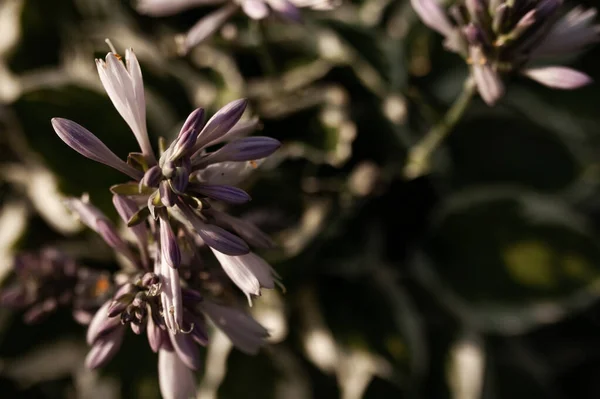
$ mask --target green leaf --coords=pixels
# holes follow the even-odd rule
[[[132,227],[145,221],[150,214],[150,211],[148,207],[143,207],[145,208],[142,208],[132,216],[129,220],[127,224],[128,227]]]

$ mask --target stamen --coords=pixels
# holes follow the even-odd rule
[[[251,166],[255,169],[258,167],[257,162],[254,160],[250,160],[249,162]]]
[[[193,331],[194,327],[194,323],[190,323],[190,326],[188,330],[184,330],[179,327],[179,332],[183,333],[184,334],[189,334]]]
[[[105,41],[109,47],[111,51],[120,62],[122,59],[122,58],[118,53],[116,50],[115,46],[113,44],[110,39],[106,38]]]

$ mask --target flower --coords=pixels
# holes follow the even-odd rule
[[[158,353],[161,392],[165,398],[186,396],[195,390],[192,371],[201,367],[199,346],[208,343],[206,319],[210,318],[243,351],[254,354],[265,342],[268,332],[238,305],[232,281],[250,300],[264,288],[274,288],[279,278],[270,265],[252,251],[251,247],[264,248],[272,246],[271,240],[253,224],[230,215],[219,209],[222,204],[240,204],[250,201],[250,195],[235,185],[259,164],[255,161],[269,156],[280,147],[279,141],[266,137],[246,137],[257,126],[257,120],[239,121],[246,108],[246,100],[237,100],[228,104],[205,122],[203,109],[199,108],[191,113],[171,145],[162,145],[157,155],[151,148],[146,130],[143,84],[139,65],[133,52],[128,49],[125,66],[113,48],[104,61],[97,61],[102,82],[115,106],[131,128],[142,151],[130,153],[127,162],[120,159],[87,129],[70,120],[55,118],[51,122],[59,137],[68,145],[86,157],[113,167],[131,178],[129,182],[112,186],[113,204],[131,234],[126,239],[102,212],[91,204],[88,197],[65,199],[65,205],[74,212],[85,225],[97,232],[128,266],[114,279],[120,283],[113,296],[103,304],[93,317],[88,328],[87,341],[91,348],[86,359],[87,368],[102,367],[118,352],[128,326],[136,335],[146,334],[151,349]],[[210,249],[222,267],[203,264],[200,252],[205,246]]]
[[[130,125],[140,144],[143,153],[130,153],[127,163],[121,160],[88,130],[72,121],[60,118],[51,119],[56,132],[63,141],[84,156],[113,167],[132,178],[133,182],[113,186],[111,190],[118,196],[132,198],[127,206],[116,198],[122,218],[126,212],[130,226],[143,222],[148,214],[158,221],[160,233],[157,241],[164,261],[156,272],[169,281],[174,273],[162,265],[177,269],[179,261],[178,247],[170,224],[175,220],[183,223],[188,230],[195,231],[204,243],[219,253],[219,259],[227,271],[233,258],[251,253],[247,242],[259,247],[268,242],[258,230],[237,219],[212,210],[212,200],[238,205],[251,199],[244,190],[231,186],[247,173],[248,165],[256,165],[254,160],[267,157],[279,148],[280,142],[268,137],[244,137],[257,126],[257,120],[239,121],[248,103],[245,99],[235,100],[222,108],[205,123],[203,109],[199,108],[192,112],[184,123],[177,138],[161,153],[157,162],[149,145],[145,124],[138,116],[145,115],[143,85],[138,61],[130,48],[127,52],[127,69],[115,52],[108,53],[105,62],[97,62],[103,84],[116,107]],[[80,207],[79,213],[83,222],[101,234],[109,244],[131,260],[129,250],[118,238],[109,222],[100,218],[80,201],[68,203],[71,208]],[[256,266],[254,255],[236,260],[244,266],[251,258],[253,263],[245,269],[264,274],[272,272]],[[261,292],[239,279],[233,281],[248,295],[257,295]],[[261,275],[260,282],[271,286],[271,279]],[[208,153],[207,148],[223,144],[219,149]],[[176,328],[181,315],[177,310],[177,323],[168,325]],[[138,246],[143,249],[145,244],[138,241]],[[177,304],[178,294],[173,297]],[[140,209],[136,204],[145,204]],[[175,283],[172,290],[178,290]]]
[[[442,9],[437,0],[411,0],[414,9],[426,25],[444,35],[446,48],[463,56],[469,65],[479,93],[486,103],[493,106],[504,93],[503,77],[509,74],[519,73],[549,87],[561,89],[575,89],[591,83],[591,78],[584,73],[565,67],[531,65],[537,61],[545,61],[553,57],[570,55],[579,52],[588,45],[598,41],[599,26],[593,23],[597,10],[578,7],[560,16],[562,0],[460,0],[450,7],[448,12]]]
[[[128,326],[136,335],[146,334],[150,348],[159,354],[159,378],[163,398],[175,397],[195,391],[193,372],[201,367],[201,358],[198,346],[208,344],[207,318],[226,334],[235,346],[245,353],[255,354],[269,335],[267,331],[237,304],[227,282],[218,273],[199,262],[197,248],[193,243],[196,235],[183,224],[176,224],[178,233],[174,232],[166,216],[162,216],[156,221],[150,218],[150,223],[141,223],[129,229],[138,229],[132,236],[135,244],[146,243],[145,249],[137,253],[132,248],[133,243],[120,236],[111,222],[110,234],[99,233],[116,252],[123,255],[122,248],[129,248],[131,267],[114,278],[120,284],[112,296],[101,305],[89,323],[86,339],[91,348],[86,357],[86,367],[93,369],[104,366],[119,352]],[[73,198],[67,199],[71,209],[93,229],[101,221],[108,225],[108,219],[84,197],[84,200]],[[114,194],[113,201],[123,221],[128,221],[135,204],[134,200]],[[256,255],[249,253],[251,260],[247,263],[262,281],[267,278],[272,269]],[[149,271],[144,259],[149,259],[153,264],[153,271]],[[172,240],[172,250],[161,244]],[[184,268],[183,275],[178,272]]]
[[[111,295],[113,288],[113,283],[108,273],[99,272],[80,265],[73,259],[54,248],[43,248],[40,252],[19,254],[15,259],[14,265],[15,277],[9,284],[0,291],[0,305],[7,307],[25,310],[23,318],[26,323],[33,324],[41,321],[60,306],[71,306],[76,320],[83,324],[89,323],[94,312],[107,297]]]
[[[226,20],[241,9],[250,19],[259,20],[266,18],[272,11],[289,20],[300,21],[299,8],[310,8],[316,10],[331,10],[340,4],[335,0],[175,0],[139,0],[136,7],[139,13],[160,17],[172,15],[197,6],[220,4],[225,3],[222,7],[202,18],[182,37],[182,51],[186,53],[211,35],[224,24]]]

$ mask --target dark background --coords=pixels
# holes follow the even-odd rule
[[[114,218],[108,187],[124,179],[119,173],[80,156],[61,142],[51,129],[50,118],[57,116],[73,119],[95,133],[120,157],[136,149],[135,139],[101,88],[92,59],[106,55],[105,37],[111,38],[119,51],[132,46],[140,61],[146,85],[148,127],[154,143],[160,135],[171,138],[188,112],[201,105],[212,113],[233,98],[249,97],[251,112],[264,122],[261,134],[278,138],[285,146],[246,185],[254,201],[231,211],[252,219],[276,238],[279,248],[263,254],[282,276],[287,292],[274,291],[257,300],[253,311],[273,332],[273,343],[253,358],[234,351],[209,356],[199,380],[220,398],[569,398],[600,398],[600,248],[597,241],[600,224],[600,129],[600,85],[569,92],[551,90],[521,78],[512,79],[505,97],[492,109],[476,98],[443,147],[435,153],[433,174],[407,182],[401,175],[407,149],[441,117],[462,86],[468,70],[460,58],[443,50],[440,36],[422,26],[405,1],[375,0],[347,3],[332,13],[305,12],[305,25],[292,24],[273,17],[260,26],[240,14],[213,38],[184,57],[177,56],[173,36],[188,29],[211,8],[200,8],[165,19],[138,15],[130,3],[113,0],[0,0],[0,262],[2,275],[9,278],[12,255],[52,245],[68,250],[90,267],[117,269],[113,259],[91,231],[81,230],[58,205],[61,196],[89,193],[93,202]],[[76,324],[65,308],[34,327],[22,324],[21,313],[0,309],[0,396],[8,398],[158,398],[156,359],[143,338],[129,334],[118,356],[101,373],[83,370],[85,328]],[[599,46],[568,63],[600,80]],[[222,379],[218,377],[223,361],[228,367]],[[216,338],[215,347],[228,348]]]

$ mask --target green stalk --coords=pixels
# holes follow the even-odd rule
[[[409,151],[403,173],[406,179],[413,179],[429,173],[431,166],[431,157],[433,153],[450,133],[462,117],[470,103],[476,90],[476,86],[474,80],[469,77],[466,81],[460,94],[441,120],[429,130],[425,136],[415,145]]]

